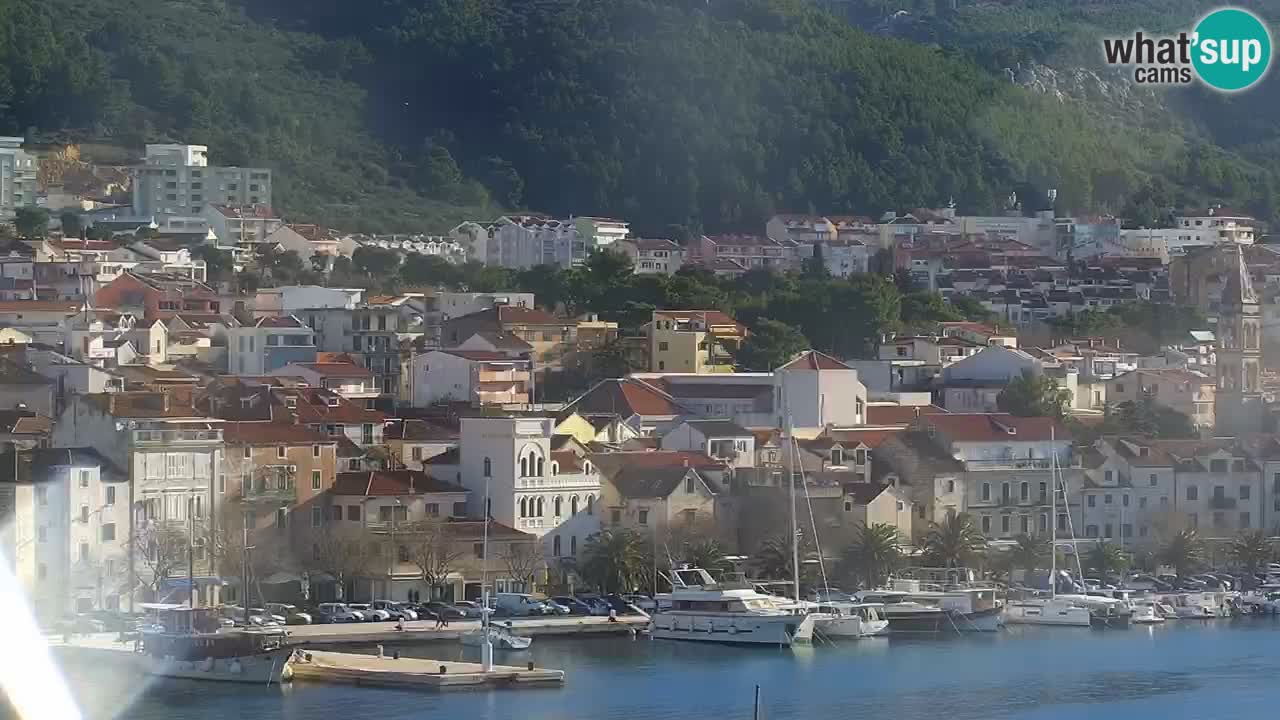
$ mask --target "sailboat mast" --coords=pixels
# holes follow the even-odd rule
[[[796,504],[794,463],[797,454],[793,420],[788,411],[787,421],[788,427],[788,437],[793,451],[788,453],[788,475],[787,479],[789,490],[791,541],[793,568],[794,598],[796,602],[800,603],[799,543]]]
[[[1051,573],[1050,580],[1051,598],[1056,596],[1056,528],[1057,524],[1056,501],[1058,490],[1056,451],[1056,442],[1054,429],[1052,425],[1050,429],[1051,441],[1051,516],[1050,520],[1051,534]]]

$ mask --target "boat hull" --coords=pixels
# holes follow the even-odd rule
[[[943,633],[996,632],[1004,623],[1004,607],[999,607],[968,613],[942,611],[934,613],[908,613],[896,614],[886,611],[886,615],[889,621],[889,632],[902,634]]]
[[[889,624],[888,620],[868,620],[858,617],[844,617],[826,616],[815,621],[815,632],[824,638],[837,639],[853,639],[884,634],[888,632]]]
[[[1092,615],[1086,608],[1045,603],[1014,603],[1007,606],[1005,621],[1009,624],[1041,625],[1083,627],[1090,627],[1093,623]]]
[[[150,675],[191,680],[267,684],[282,682],[290,679],[289,662],[292,656],[292,650],[284,648],[269,651],[252,655],[228,658],[208,658],[201,660],[181,660],[170,657],[158,657],[141,654],[139,660],[143,671]]]
[[[754,616],[732,617],[675,611],[657,614],[651,618],[649,632],[652,637],[662,639],[752,645],[790,646],[797,644],[806,644],[812,641],[815,619],[809,616]]]

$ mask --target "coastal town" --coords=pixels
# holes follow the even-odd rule
[[[75,147],[24,149],[22,138],[4,138],[0,156],[7,180],[0,210],[13,225],[0,258],[3,549],[43,623],[167,602],[203,607],[276,603],[479,601],[483,592],[569,595],[586,590],[651,596],[671,589],[670,572],[688,562],[811,587],[823,582],[853,589],[908,565],[972,565],[1009,583],[1020,546],[1070,536],[1075,557],[1102,557],[1096,575],[1238,566],[1237,547],[1252,540],[1256,564],[1270,560],[1270,532],[1280,524],[1280,436],[1274,434],[1277,378],[1265,338],[1275,336],[1280,260],[1253,219],[1218,206],[1171,212],[1168,228],[1127,228],[1122,219],[1026,212],[1015,196],[1002,216],[967,216],[954,206],[866,215],[777,214],[755,235],[633,238],[626,219],[516,215],[465,222],[437,236],[366,235],[292,222],[272,209],[272,170],[214,166],[204,145],[149,145],[136,165],[103,168],[81,160]],[[872,322],[867,287],[895,294],[891,316],[860,335],[780,322],[787,285],[857,288],[829,309],[852,325]],[[725,289],[775,286],[765,308],[732,313]],[[615,295],[663,287],[667,304],[618,301]],[[954,531],[981,538],[958,550],[939,538]],[[786,547],[799,535],[799,571]],[[792,531],[789,505],[807,519]]]

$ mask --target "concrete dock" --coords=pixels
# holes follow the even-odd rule
[[[458,642],[462,634],[480,628],[480,620],[452,620],[446,628],[434,630],[435,621],[406,621],[404,631],[397,630],[395,622],[333,624],[288,626],[289,643],[303,647],[328,647],[381,644],[386,645],[432,642]],[[574,616],[498,619],[493,623],[505,625],[510,621],[513,633],[529,637],[570,636],[597,634],[628,635],[642,631],[648,624],[648,616],[618,616],[617,622],[609,622],[608,617],[590,616]]]
[[[556,686],[565,683],[565,673],[560,670],[496,665],[487,673],[480,664],[416,658],[399,658],[321,651],[300,651],[291,664],[293,681],[354,684],[360,686],[435,689],[474,687]]]

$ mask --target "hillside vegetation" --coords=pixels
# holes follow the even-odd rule
[[[979,53],[873,36],[816,8],[810,0],[365,0],[117,0],[109,5],[88,0],[12,0],[0,6],[0,131],[58,133],[139,146],[145,141],[182,140],[209,144],[215,161],[275,168],[278,204],[295,217],[360,229],[444,231],[455,220],[524,206],[549,212],[624,216],[645,233],[758,229],[774,211],[871,212],[956,200],[966,212],[994,211],[1013,190],[1033,209],[1048,188],[1057,188],[1062,209],[1130,209],[1212,200],[1239,203],[1269,218],[1280,208],[1272,164],[1242,161],[1238,153],[1275,143],[1270,122],[1259,119],[1250,144],[1219,142],[1210,128],[1143,127],[1019,89],[990,71]],[[1231,102],[1262,102],[1251,93]]]

